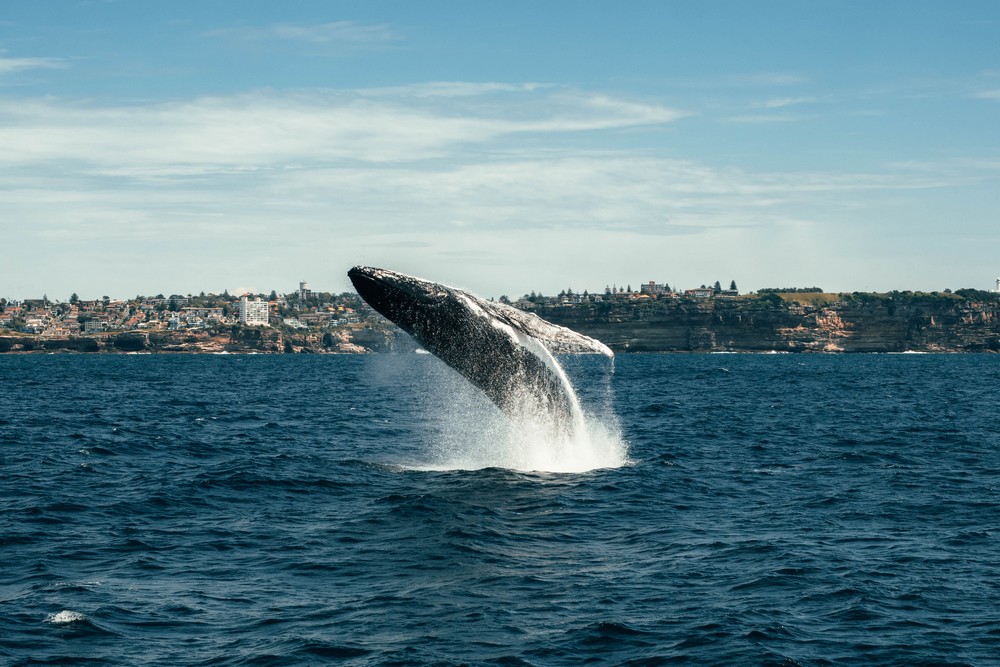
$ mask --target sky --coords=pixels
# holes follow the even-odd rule
[[[177,293],[294,291],[303,280],[315,291],[348,291],[347,269],[361,264],[393,269],[491,296],[602,290],[652,281],[682,288],[734,281],[742,292],[768,287],[820,287],[828,291],[994,289],[1000,261],[1000,2],[988,1],[557,1],[272,1],[6,0],[0,6],[0,297],[62,300]]]

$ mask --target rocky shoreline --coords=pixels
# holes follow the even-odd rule
[[[190,331],[130,332],[62,337],[51,337],[27,335],[0,335],[0,353],[15,354],[91,353],[102,354],[269,354],[304,353],[335,354],[356,354],[393,351],[397,345],[403,345],[400,349],[412,349],[404,339],[398,344],[395,339],[403,337],[383,326],[328,332],[290,333],[276,328],[256,327],[236,327],[223,331]]]

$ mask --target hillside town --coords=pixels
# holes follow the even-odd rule
[[[310,290],[307,283],[301,282],[297,291],[280,295],[273,291],[269,294],[246,294],[235,296],[225,292],[219,294],[138,296],[128,300],[116,300],[106,296],[98,300],[81,300],[74,294],[65,302],[51,300],[47,297],[17,301],[0,300],[0,328],[32,335],[58,337],[82,334],[100,334],[105,332],[199,330],[238,325],[249,326],[278,326],[293,329],[328,329],[360,322],[362,316],[371,312],[356,294],[346,293],[338,295]]]
[[[107,296],[93,300],[82,300],[74,293],[67,301],[51,300],[46,294],[40,298],[18,301],[0,298],[0,329],[40,337],[61,337],[135,331],[145,332],[193,330],[208,330],[234,326],[277,327],[293,331],[328,331],[347,326],[362,324],[378,316],[355,292],[336,293],[311,291],[307,282],[300,282],[297,290],[283,294],[273,291],[268,294],[205,294],[138,296],[127,300],[113,299]],[[649,281],[636,290],[631,287],[607,286],[602,293],[576,292],[570,288],[551,297],[533,292],[512,300],[502,295],[499,300],[524,310],[634,300],[663,299],[704,299],[739,296],[734,281],[726,291],[718,284],[680,291],[672,289],[668,284]]]

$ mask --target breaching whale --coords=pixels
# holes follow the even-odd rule
[[[552,417],[560,424],[569,425],[578,410],[573,390],[553,355],[569,353],[598,354],[613,357],[613,352],[603,343],[508,305],[485,300],[462,290],[380,268],[357,266],[347,272],[359,295],[377,311],[409,334],[425,349],[435,355],[481,390],[503,411],[514,417],[523,416],[526,410]]]

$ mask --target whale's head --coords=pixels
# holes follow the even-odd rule
[[[449,304],[450,290],[442,285],[385,269],[361,266],[356,266],[349,271],[348,275],[360,296],[378,312],[411,333],[427,321],[429,316]]]

